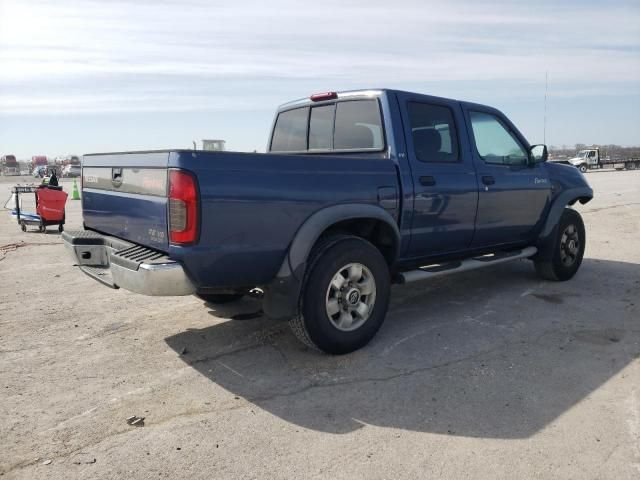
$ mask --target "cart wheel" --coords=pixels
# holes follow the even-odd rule
[[[64,229],[63,224],[59,224],[58,230],[61,234],[62,233]]]
[[[26,232],[26,226],[23,222],[23,224],[21,224],[21,228],[22,232]]]

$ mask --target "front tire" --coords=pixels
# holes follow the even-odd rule
[[[545,259],[534,259],[535,269],[539,276],[547,280],[564,281],[571,279],[579,269],[583,258],[586,240],[585,230],[583,220],[578,212],[566,207],[549,241],[548,252]]]
[[[580,172],[585,173],[586,173],[588,169],[586,165],[582,164],[584,165],[580,165],[579,168]]]
[[[293,332],[304,344],[331,354],[344,354],[352,352],[364,346],[375,336],[386,316],[390,294],[390,277],[388,265],[380,251],[369,242],[361,238],[352,236],[335,236],[324,240],[312,253],[302,291],[298,314],[289,322]]]

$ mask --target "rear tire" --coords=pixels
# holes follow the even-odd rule
[[[225,304],[234,302],[239,300],[245,295],[242,293],[233,293],[229,294],[196,294],[197,297],[209,303],[214,304]]]
[[[537,274],[546,280],[559,281],[565,281],[571,279],[579,269],[583,258],[586,241],[584,224],[579,212],[566,207],[550,239],[548,254],[545,259],[534,259],[534,264]]]
[[[289,323],[293,332],[304,344],[331,354],[344,354],[352,352],[366,345],[376,334],[383,322],[387,312],[390,294],[390,275],[388,266],[381,252],[369,242],[359,237],[341,235],[327,238],[315,248],[311,255],[301,294],[298,313]]]

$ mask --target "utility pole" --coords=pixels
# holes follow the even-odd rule
[[[546,128],[547,110],[547,106],[548,84],[548,71],[545,71],[545,86],[544,105],[544,109],[543,130],[543,143],[546,144]]]

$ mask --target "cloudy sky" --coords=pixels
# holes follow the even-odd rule
[[[224,138],[229,150],[264,150],[275,106],[317,91],[380,87],[397,88],[491,104],[503,110],[533,143],[542,142],[545,72],[549,78],[547,144],[601,143],[640,144],[640,4],[637,0],[614,2],[538,0],[534,2],[393,0],[316,1],[118,0],[85,1],[73,0],[0,0],[0,154],[14,153],[23,158],[36,154],[86,153],[94,151],[175,147],[189,148],[193,139]]]

